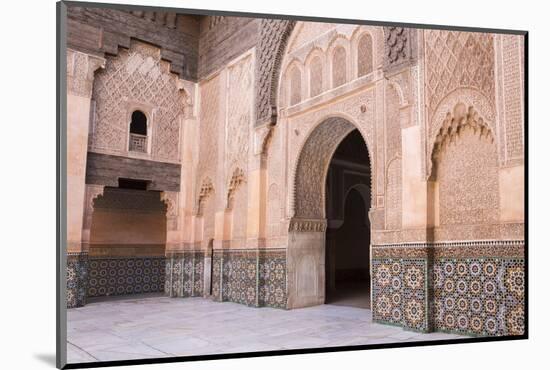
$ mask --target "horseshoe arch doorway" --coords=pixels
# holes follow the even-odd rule
[[[292,201],[294,213],[289,226],[289,241],[287,253],[288,267],[288,308],[305,307],[338,301],[342,304],[360,307],[370,307],[370,233],[371,229],[368,214],[371,202],[370,191],[372,173],[368,147],[363,135],[353,123],[343,117],[331,117],[324,120],[313,129],[305,141],[299,155],[294,176],[294,190]]]

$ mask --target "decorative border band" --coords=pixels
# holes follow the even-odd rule
[[[525,253],[525,245],[524,241],[515,240],[511,241],[482,241],[460,242],[438,243],[411,243],[380,245],[372,245],[372,254],[373,258],[396,258],[400,257],[407,258],[420,258],[424,257],[443,258],[494,257],[498,256],[503,257],[524,257]]]

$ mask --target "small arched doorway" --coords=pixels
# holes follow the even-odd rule
[[[370,167],[368,151],[365,143],[359,131],[354,130],[339,144],[330,162],[326,182],[326,212],[327,222],[325,263],[326,275],[326,303],[366,308],[370,308],[370,223],[368,217],[368,213],[370,206]]]

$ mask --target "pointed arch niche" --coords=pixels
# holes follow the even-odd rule
[[[446,115],[436,135],[431,152],[432,169],[429,178],[429,191],[431,203],[429,210],[428,219],[434,227],[436,240],[445,239],[483,239],[488,236],[483,234],[482,225],[491,225],[499,222],[499,175],[497,147],[494,134],[490,126],[472,105],[468,105],[459,102]],[[472,235],[463,235],[468,232]]]

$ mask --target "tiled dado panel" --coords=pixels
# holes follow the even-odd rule
[[[259,306],[265,306],[279,308],[286,308],[287,303],[286,274],[286,250],[280,250],[278,251],[261,251],[259,255],[259,293],[258,302]]]
[[[86,294],[88,271],[88,253],[69,253],[67,256],[67,266],[66,277],[67,287],[66,292],[67,308],[71,308],[84,306],[86,303]]]
[[[398,325],[412,330],[453,332],[476,336],[518,335],[524,334],[524,268],[524,243],[520,241],[481,241],[477,242],[421,244],[394,246],[373,246],[373,321]]]
[[[373,321],[392,324],[419,331],[429,331],[428,286],[429,282],[427,258],[393,258],[373,258],[372,262],[373,280]]]
[[[172,254],[166,257],[166,265],[165,272],[166,276],[165,293],[172,297],[183,297],[202,296],[204,288],[204,252],[194,251],[187,251]]]
[[[434,269],[434,302],[435,330],[454,332],[477,336],[523,335],[525,330],[524,294],[525,290],[525,281],[524,242],[503,242],[501,243],[485,243],[461,248],[441,246],[435,250]]]
[[[258,255],[257,251],[232,251],[229,253],[224,253],[222,267],[222,301],[229,301],[253,306],[257,306],[258,270]]]
[[[153,256],[149,257],[89,257],[89,274],[87,292],[87,297],[93,297],[117,295],[132,294],[137,294],[163,291],[165,278],[164,267],[165,256]]]
[[[220,301],[228,301],[245,304],[251,306],[265,306],[279,308],[286,308],[287,297],[286,280],[286,250],[215,250],[213,257],[212,291],[214,299]]]

